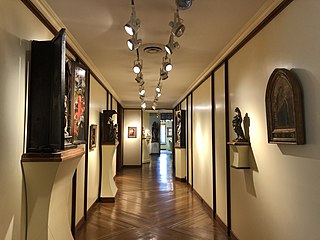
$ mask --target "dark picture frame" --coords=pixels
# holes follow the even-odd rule
[[[137,138],[137,127],[128,127],[128,138]]]
[[[90,140],[89,147],[91,150],[95,148],[96,148],[97,134],[97,125],[93,124],[91,125],[90,126]]]
[[[277,68],[272,73],[268,82],[265,99],[267,121],[268,143],[285,144],[296,144],[298,145],[305,144],[305,131],[304,120],[303,97],[302,88],[298,79],[294,73],[290,70],[281,68]]]

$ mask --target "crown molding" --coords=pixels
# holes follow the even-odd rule
[[[122,102],[117,94],[106,79],[98,69],[92,60],[89,56],[77,41],[75,37],[69,32],[67,28],[61,20],[45,0],[30,0],[34,5],[41,13],[52,26],[58,31],[62,28],[65,28],[67,33],[67,42],[69,45],[78,55],[90,69],[91,71],[98,79],[96,79],[99,83],[103,85],[104,88],[108,89],[108,90],[117,101],[122,105]]]

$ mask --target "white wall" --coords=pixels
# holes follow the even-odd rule
[[[88,201],[87,208],[89,209],[92,205],[98,198],[99,184],[99,172],[100,168],[99,161],[99,147],[100,143],[99,134],[97,136],[97,147],[89,151],[88,158]],[[106,92],[91,75],[90,88],[90,101],[89,108],[90,106],[89,115],[89,125],[93,124],[97,124],[97,133],[101,132],[100,131],[100,113],[106,109]]]
[[[30,46],[30,41],[34,39],[50,39],[54,36],[42,25],[24,5],[21,1],[15,0],[0,0],[0,81],[1,85],[0,90],[0,107],[1,111],[0,126],[0,150],[1,154],[0,165],[0,187],[1,191],[0,200],[0,213],[1,217],[0,232],[0,239],[8,240],[15,239],[25,239],[26,217],[26,209],[25,192],[21,167],[20,162],[21,156],[24,151],[24,116],[25,98],[27,67],[29,63],[27,56]]]
[[[192,104],[191,99],[191,95],[189,95],[188,98],[188,107],[187,105],[188,111],[188,117],[187,115],[188,120],[188,124],[187,128],[188,128],[187,134],[187,138],[186,140],[188,144],[187,152],[188,156],[188,167],[189,165],[188,172],[188,182],[191,186],[192,184],[192,170],[193,172],[192,163],[192,158],[193,158],[192,154],[192,150],[191,146],[192,142],[191,143],[192,129],[191,127],[192,123],[192,107],[191,109]]]
[[[135,165],[141,165],[141,114],[141,110],[133,110],[125,109],[124,112],[124,135],[123,160],[123,164],[124,166]],[[137,138],[128,138],[128,127],[137,127]]]
[[[299,240],[304,239],[313,240],[320,239],[319,225],[320,213],[320,173],[320,130],[319,126],[320,118],[320,66],[320,41],[319,20],[320,1],[311,0],[295,0],[263,30],[233,57],[229,60],[230,98],[230,115],[234,115],[233,109],[238,106],[243,114],[248,113],[250,120],[250,132],[253,155],[250,160],[251,170],[231,170],[232,230],[241,240],[254,240],[258,239],[269,240]],[[273,70],[281,67],[291,69],[297,74],[303,88],[304,95],[306,138],[307,144],[301,146],[268,144],[265,108],[265,93],[268,80]]]
[[[215,104],[214,108],[215,114],[214,112],[215,138],[215,151],[216,183],[216,213],[225,225],[227,225],[227,202],[226,169],[226,135],[225,128],[226,130],[225,121],[225,110],[226,112],[225,103],[225,67],[223,64],[214,74],[214,98]]]
[[[193,178],[193,183],[194,188],[211,208],[213,207],[213,197],[212,174],[212,139],[211,135],[212,131],[211,121],[212,123],[211,108],[212,110],[211,101],[211,78],[209,78],[194,91],[193,96],[193,164],[194,169]]]
[[[116,174],[116,165],[117,153],[116,151],[113,157],[112,166],[112,170],[113,178]],[[114,110],[118,112],[117,102],[114,98],[112,101],[112,110]],[[114,124],[117,124],[117,115],[113,115],[113,118]],[[120,129],[117,130],[120,131]]]

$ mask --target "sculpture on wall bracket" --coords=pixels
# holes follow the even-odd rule
[[[278,68],[273,71],[268,82],[265,98],[268,135],[268,143],[285,144],[305,144],[305,131],[304,120],[303,97],[302,89],[299,80],[293,72],[294,71],[281,68]]]
[[[117,114],[118,113],[114,110],[103,110],[103,112],[101,115],[101,144],[104,145],[112,145],[117,143],[118,141],[118,125],[114,123],[113,119],[113,115]]]
[[[245,136],[244,133],[242,126],[242,121],[243,121],[240,109],[237,106],[235,109],[235,115],[232,121],[232,123],[233,129],[236,134],[236,138],[232,141],[237,142],[248,142],[248,141]]]
[[[152,141],[150,142],[159,142],[159,122],[158,124],[155,120],[152,125]]]

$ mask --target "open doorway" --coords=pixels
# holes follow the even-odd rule
[[[143,121],[142,144],[142,163],[150,163],[150,155],[160,155],[160,152],[170,154],[172,154],[173,133],[173,119],[172,110],[156,110],[158,111],[150,110],[144,110],[143,113]]]

